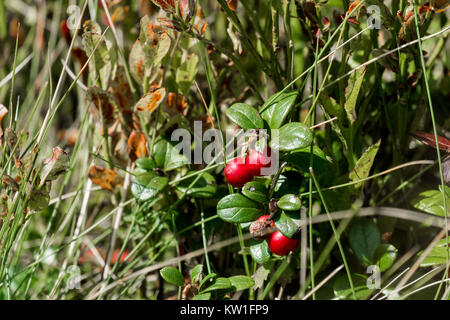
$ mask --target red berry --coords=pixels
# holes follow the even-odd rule
[[[247,166],[249,167],[249,171],[255,176],[260,176],[262,175],[261,170],[261,168],[267,168],[271,166],[271,151],[272,150],[268,149],[265,153],[266,155],[257,151],[258,150],[253,150],[247,158],[246,161]]]
[[[128,250],[124,250],[120,256],[120,260],[119,257],[119,255],[120,251],[121,250],[118,249],[114,250],[111,256],[111,264],[115,264],[118,259],[120,263],[124,262],[124,261],[127,257],[129,253],[129,251]]]
[[[288,255],[291,251],[295,251],[299,243],[299,239],[291,239],[283,235],[280,231],[276,231],[276,232],[272,234],[270,238],[267,240],[269,247],[270,251],[277,255],[282,256]]]
[[[232,186],[240,188],[244,186],[248,182],[253,180],[253,176],[249,170],[247,165],[245,163],[245,159],[241,158],[235,158],[225,166],[224,174],[226,179]]]

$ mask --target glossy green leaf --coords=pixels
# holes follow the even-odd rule
[[[155,161],[158,167],[163,169],[164,171],[168,171],[173,170],[180,167],[188,164],[188,160],[181,152],[178,148],[174,147],[170,142],[164,139],[160,139],[154,146],[153,149],[153,153]]]
[[[250,245],[250,253],[254,261],[260,264],[264,264],[266,262],[270,259],[271,255],[267,241],[263,240],[265,241],[254,242],[254,243]]]
[[[207,284],[211,282],[212,282],[212,280],[218,275],[214,273],[209,273],[211,274],[206,275],[200,283],[199,286],[199,290],[200,292],[202,288]]]
[[[374,255],[375,251],[380,244],[381,240],[381,236],[378,228],[376,224],[371,221],[367,219],[361,219],[354,222],[351,227],[349,233],[349,239],[350,245],[353,251],[361,263],[367,266],[374,263]]]
[[[334,182],[335,172],[333,164],[327,158],[324,152],[317,146],[313,146],[312,150],[314,150],[311,157],[311,146],[292,152],[286,155],[283,159],[293,166],[299,169],[303,172],[305,177],[309,177],[309,169],[311,165],[310,162],[312,156],[312,167],[316,176],[319,180],[320,186],[327,186]]]
[[[262,214],[263,210],[262,206],[256,202],[253,201],[240,194],[236,193],[227,196],[221,199],[217,205],[217,210],[219,217],[225,221],[233,223],[238,223],[249,222],[255,220]]]
[[[444,204],[442,192],[439,190],[430,190],[420,193],[411,203],[415,208],[424,212],[435,215],[445,217]],[[450,215],[450,188],[446,186],[445,188],[446,192],[447,215]]]
[[[277,98],[269,105],[263,105],[260,110],[264,110],[261,113],[262,118],[265,120],[271,129],[277,129],[281,127],[286,121],[288,116],[291,112],[295,104],[298,94],[297,90],[293,92],[289,92],[283,93]]]
[[[148,158],[140,158],[136,160],[136,167],[138,167],[144,169],[148,171],[152,170],[156,168],[156,164],[152,159]]]
[[[208,293],[200,294],[194,296],[193,299],[194,300],[210,300],[211,296],[211,294],[209,291]]]
[[[185,283],[184,278],[181,272],[177,269],[173,267],[166,267],[162,269],[161,268],[160,273],[163,279],[164,279],[168,282],[177,286],[183,286]]]
[[[278,149],[281,151],[291,151],[300,149],[304,148],[308,146],[312,143],[313,136],[311,130],[305,125],[301,123],[297,122],[292,122],[285,125],[278,130],[272,130],[272,141],[271,141],[273,149]]]
[[[265,184],[256,181],[253,181],[246,183],[242,189],[242,193],[247,197],[252,200],[256,201],[260,203],[265,203],[269,202],[269,192],[265,185]]]
[[[228,279],[231,283],[231,288],[232,286],[233,291],[239,291],[243,290],[248,289],[254,286],[255,282],[251,277],[247,276],[242,276],[237,275],[239,276],[233,276],[228,278]]]
[[[300,198],[296,195],[292,194],[287,194],[282,197],[282,198],[278,200],[277,204],[278,208],[279,208],[286,211],[296,211],[300,210],[301,206],[301,202]]]
[[[131,187],[132,194],[139,200],[144,201],[151,199],[158,195],[166,186],[168,182],[168,178],[159,176],[153,171],[148,171],[140,168],[136,168],[133,172],[134,176],[134,180]]]
[[[441,239],[425,258],[420,265],[422,267],[431,267],[439,265],[446,264],[447,262],[447,251],[450,250],[450,241],[448,244],[445,238]],[[423,251],[420,251],[417,255],[418,257],[423,254]]]
[[[382,244],[375,250],[374,255],[374,259],[373,259],[376,264],[380,269],[381,272],[383,272],[390,268],[395,261],[396,260],[398,251],[393,245],[389,244]]]
[[[284,210],[274,222],[277,229],[284,235],[289,238],[293,236],[300,226],[301,225],[300,220],[300,213],[298,212],[284,212]]]
[[[214,196],[217,190],[217,186],[215,178],[210,174],[205,172],[200,175],[200,177],[190,189],[189,186],[198,178],[195,176],[182,181],[177,185],[177,189],[182,192],[190,196],[198,198],[210,198]],[[189,172],[188,174],[192,173],[194,172]]]
[[[203,266],[204,265],[200,264],[196,266],[191,270],[190,280],[191,278],[191,283],[194,283],[199,282],[203,271]]]
[[[226,110],[226,114],[228,118],[241,128],[245,130],[254,129],[258,129],[263,128],[264,124],[262,119],[256,109],[243,103],[236,103]]]
[[[212,283],[212,284],[200,292],[203,293],[201,294],[213,291],[227,289],[231,289],[232,285],[230,280],[226,278],[221,277],[217,277]]]
[[[341,300],[353,299],[353,292],[349,282],[347,274],[344,274],[335,280],[333,287],[335,297]],[[360,274],[355,274],[351,274],[353,286],[355,293],[356,299],[362,298],[370,294],[371,290],[367,286],[367,276]]]

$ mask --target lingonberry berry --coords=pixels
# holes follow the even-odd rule
[[[245,162],[245,159],[241,158],[235,158],[227,164],[225,168],[224,173],[226,179],[232,186],[240,188],[246,183],[253,180],[253,176],[249,170],[249,169]]]
[[[271,252],[280,256],[284,256],[289,254],[291,251],[295,251],[299,243],[299,239],[292,239],[285,236],[279,231],[275,231],[270,237],[267,241]]]
[[[256,150],[252,150],[246,160],[246,163],[249,168],[249,171],[255,176],[260,176],[264,174],[261,171],[262,168],[269,168],[271,165],[271,151],[269,147],[264,154]]]

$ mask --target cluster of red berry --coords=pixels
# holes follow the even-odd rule
[[[261,169],[271,167],[271,151],[269,147],[264,154],[256,150],[252,150],[247,158],[240,157],[236,158],[229,162],[225,168],[224,173],[226,180],[233,186],[239,188],[243,187],[248,182],[252,181],[255,176],[261,176]],[[270,216],[265,214],[256,220],[254,226],[262,232],[261,238],[266,239],[271,252],[280,256],[284,256],[295,250],[297,248],[299,241],[298,239],[292,239],[285,236],[275,228],[273,220],[269,220]]]
[[[233,186],[239,188],[243,187],[246,183],[252,181],[255,176],[261,176],[261,169],[271,167],[271,161],[270,159],[271,155],[271,150],[268,148],[265,153],[265,155],[256,150],[251,151],[248,157],[244,158],[238,157],[229,162],[226,166],[224,172],[225,177],[228,182]]]

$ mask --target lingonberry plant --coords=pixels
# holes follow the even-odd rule
[[[0,1],[0,161],[2,188],[0,195],[0,299],[177,299],[192,300],[357,299],[449,299],[450,230],[449,225],[450,189],[449,124],[448,1],[312,0],[239,1],[235,0],[124,0],[28,1]]]

